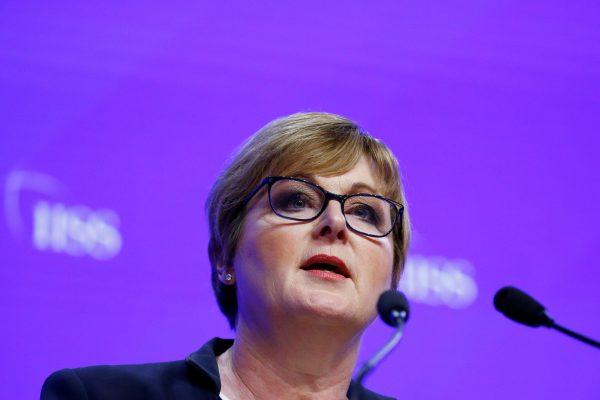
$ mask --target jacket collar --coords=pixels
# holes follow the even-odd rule
[[[215,337],[204,345],[198,350],[187,357],[186,362],[197,370],[214,388],[217,395],[221,390],[221,384],[217,361],[217,357],[223,353],[232,346],[234,341],[231,339],[223,339]]]
[[[221,384],[217,361],[217,357],[223,353],[233,345],[234,339],[223,339],[215,337],[204,345],[198,350],[187,357],[186,362],[193,367],[202,375],[203,379],[210,383],[214,390],[215,394],[219,394],[221,390]],[[381,396],[355,383],[355,381],[351,381],[348,391],[347,398],[352,399],[353,392],[357,392],[354,398],[369,400],[392,400],[388,397]]]

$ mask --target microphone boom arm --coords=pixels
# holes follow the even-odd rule
[[[404,322],[399,311],[393,310],[392,315],[398,322],[395,334],[393,336],[378,353],[376,353],[373,357],[363,364],[358,373],[356,379],[356,383],[360,385],[366,377],[373,369],[377,365],[392,351],[401,340],[403,333]]]
[[[594,340],[583,335],[568,329],[563,326],[556,324],[553,320],[550,328],[554,329],[573,338],[590,345],[596,348],[600,348],[600,343]]]

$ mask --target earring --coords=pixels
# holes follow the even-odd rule
[[[233,278],[233,275],[231,273],[227,273],[225,276],[225,281],[228,282],[232,282]]]

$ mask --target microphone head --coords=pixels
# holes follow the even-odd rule
[[[409,304],[405,295],[399,291],[390,289],[380,295],[377,305],[377,310],[380,317],[385,323],[393,327],[397,327],[401,321],[404,323],[408,320],[409,314]]]
[[[506,286],[498,291],[494,297],[494,305],[496,309],[507,317],[517,322],[534,327],[545,326],[550,327],[553,323],[552,319],[546,314],[545,309],[540,303],[524,292],[514,287]]]

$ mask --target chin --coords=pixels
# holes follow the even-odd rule
[[[294,307],[295,312],[314,322],[318,321],[326,323],[328,325],[335,325],[344,324],[344,326],[360,325],[357,302],[346,296],[341,293],[337,293],[324,290],[311,290],[306,288],[300,295],[300,292]]]

